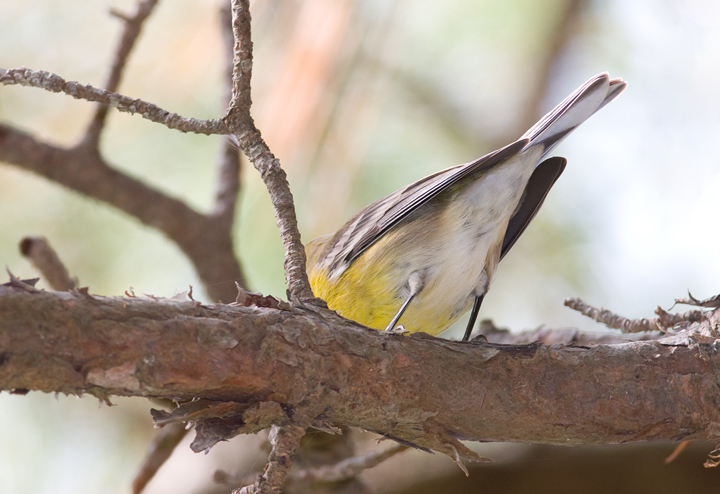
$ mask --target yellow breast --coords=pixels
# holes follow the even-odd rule
[[[408,280],[412,272],[422,268],[426,273],[426,285],[412,301],[398,323],[411,332],[420,331],[435,335],[440,334],[471,308],[478,284],[482,284],[480,293],[485,292],[497,264],[502,235],[494,231],[484,238],[469,237],[465,239],[457,235],[459,226],[445,218],[430,219],[426,217],[423,222],[411,222],[385,235],[362,254],[338,276],[331,278],[325,269],[318,267],[318,258],[322,253],[322,247],[331,238],[323,237],[308,244],[307,250],[310,282],[315,295],[327,301],[329,307],[344,317],[375,329],[384,330],[410,294]]]

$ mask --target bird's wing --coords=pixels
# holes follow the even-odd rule
[[[537,166],[529,180],[519,206],[510,220],[502,243],[500,259],[504,257],[527,227],[539,210],[551,188],[565,169],[567,159],[560,157],[553,157],[544,161]]]
[[[544,146],[543,156],[550,152],[563,138],[594,113],[620,94],[627,84],[618,79],[610,80],[608,73],[602,73],[589,80],[542,118],[518,140],[507,146],[484,156],[470,163],[450,168],[421,179],[371,204],[360,211],[333,236],[323,257],[323,265],[333,275],[338,275],[360,255],[396,225],[421,206],[462,179],[482,170],[490,169],[511,156],[539,145]],[[513,241],[520,235],[533,215],[520,227]],[[542,203],[543,196],[537,206]]]
[[[527,144],[527,139],[522,139],[469,163],[455,166],[428,176],[421,179],[369,205],[360,211],[337,232],[329,244],[328,249],[324,257],[324,263],[329,269],[330,273],[341,271],[382,236],[419,207],[464,178],[481,170],[487,170],[521,151]]]

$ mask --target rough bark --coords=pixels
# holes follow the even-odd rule
[[[328,429],[336,425],[356,426],[424,448],[467,458],[474,457],[458,440],[529,442],[568,445],[598,445],[650,440],[715,439],[720,435],[720,399],[718,342],[707,334],[685,332],[655,341],[637,341],[620,344],[577,346],[531,344],[516,346],[479,342],[460,343],[418,334],[407,336],[383,333],[307,309],[210,305],[172,299],[98,297],[76,292],[45,292],[17,286],[0,286],[0,389],[21,392],[32,390],[78,394],[89,393],[105,399],[112,395],[158,397],[185,400],[201,398],[159,421],[195,420],[200,436],[205,428],[226,427],[225,437],[277,425],[300,423]],[[707,323],[714,332],[720,313],[713,312]],[[211,445],[218,437],[200,443],[199,450]]]

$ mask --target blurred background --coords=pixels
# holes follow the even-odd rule
[[[629,317],[650,317],[657,304],[665,308],[689,291],[702,298],[720,293],[720,263],[715,257],[720,235],[711,222],[720,204],[720,163],[715,149],[720,130],[720,3],[710,0],[618,1],[516,0],[438,1],[422,0],[253,0],[255,56],[253,91],[255,122],[290,176],[304,241],[336,230],[358,209],[408,183],[443,168],[471,160],[519,137],[532,123],[588,78],[605,70],[630,82],[625,93],[578,129],[554,153],[568,158],[568,166],[536,219],[501,265],[479,316],[516,331],[539,326],[602,329],[562,305],[565,297],[577,297]],[[160,234],[117,210],[0,162],[0,262],[22,278],[36,275],[16,246],[25,235],[46,235],[74,276],[93,293],[119,296],[132,287],[136,293],[169,296],[200,285],[188,259]],[[27,396],[0,395],[0,493],[126,492],[153,431],[145,400],[117,399],[117,407],[98,406],[96,399],[31,394]],[[695,445],[682,464],[661,465],[674,446],[668,445],[574,450],[521,445],[492,445],[480,451],[498,461],[494,467],[479,467],[467,481],[447,457],[408,452],[365,475],[378,492],[420,491],[414,481],[431,488],[428,479],[459,478],[456,490],[495,492],[542,492],[542,479],[511,488],[521,478],[512,465],[552,480],[554,492],[576,491],[569,472],[585,472],[578,462],[585,457],[600,490],[587,492],[625,492],[619,487],[603,489],[604,482],[658,481],[648,492],[710,492],[679,479],[718,480],[716,472],[701,468],[710,445]],[[222,114],[222,53],[217,0],[161,2],[147,23],[128,65],[120,91],[189,117],[216,118]],[[69,80],[101,86],[122,24],[107,13],[110,7],[133,10],[131,0],[36,0],[32,3],[0,1],[0,67],[50,70]],[[205,212],[211,206],[220,138],[183,134],[130,115],[111,112],[102,143],[103,155],[114,166]],[[267,192],[255,170],[245,162],[235,238],[251,289],[283,298],[285,292],[281,246]],[[57,145],[73,145],[79,138],[93,109],[90,103],[32,88],[0,86],[0,120]],[[213,492],[210,477],[215,468],[259,470],[264,466],[263,437],[250,437],[217,446],[208,456],[194,455],[182,444],[146,492]],[[442,336],[460,338],[463,321]],[[505,490],[490,488],[496,477]],[[608,474],[622,468],[628,476]]]

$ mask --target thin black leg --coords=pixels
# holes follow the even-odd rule
[[[468,341],[472,332],[480,309],[484,297],[484,293],[483,295],[476,296],[475,301],[473,306],[465,333],[462,341]]]
[[[390,331],[394,329],[396,325],[400,318],[407,308],[409,304],[412,300],[416,294],[411,294],[401,307],[392,320],[386,329],[386,331]]]

